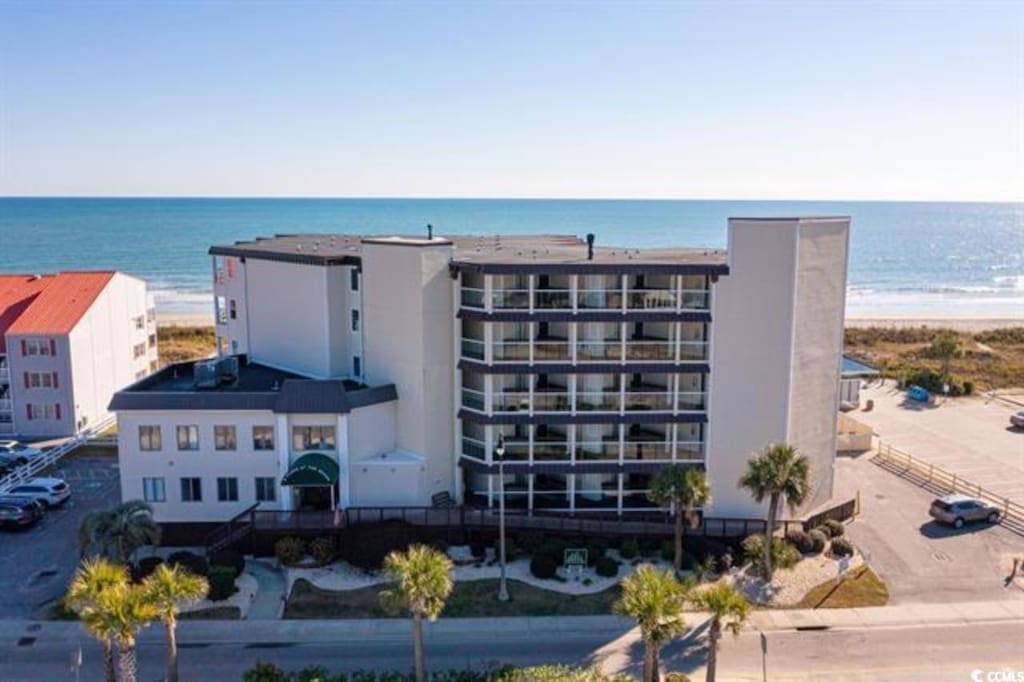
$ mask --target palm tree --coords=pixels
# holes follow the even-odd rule
[[[682,567],[682,552],[683,524],[684,518],[693,526],[695,521],[694,508],[707,505],[711,497],[709,485],[704,471],[693,467],[686,467],[676,464],[661,471],[652,482],[647,496],[652,502],[665,507],[674,507],[675,513],[674,544],[674,569],[678,575]]]
[[[710,612],[711,616],[711,624],[709,630],[709,648],[706,678],[706,682],[715,682],[718,646],[724,629],[730,631],[734,636],[738,635],[743,623],[749,614],[750,606],[744,596],[727,584],[720,583],[699,592],[691,599],[697,609]]]
[[[118,505],[110,509],[91,512],[84,517],[79,528],[79,547],[81,556],[101,556],[124,566],[139,547],[158,544],[160,537],[160,528],[153,518],[153,511],[150,505],[142,501],[132,500]]]
[[[179,606],[185,603],[193,603],[202,599],[207,595],[209,587],[207,580],[175,565],[171,566],[162,563],[154,572],[143,581],[143,587],[159,611],[159,617],[165,626],[168,654],[166,682],[178,682],[178,673],[176,631],[176,623]]]
[[[425,676],[422,623],[424,618],[436,620],[453,588],[452,575],[452,563],[446,555],[430,547],[422,545],[413,545],[405,552],[391,552],[384,560],[384,572],[396,582],[393,587],[380,593],[383,606],[394,612],[407,612],[412,615],[414,640],[415,678],[417,682],[424,682]]]
[[[795,448],[786,444],[772,444],[748,460],[746,470],[739,480],[739,486],[747,489],[757,503],[762,503],[766,498],[769,500],[765,532],[764,553],[764,567],[766,579],[770,581],[773,575],[772,556],[772,543],[780,499],[784,499],[791,510],[804,502],[809,495],[809,462],[807,458],[797,453]]]
[[[95,609],[83,614],[83,620],[87,623],[92,622],[92,627],[114,639],[118,646],[118,666],[122,682],[136,682],[136,657],[135,650],[138,631],[158,617],[159,613],[157,606],[145,589],[140,585],[125,583],[105,589],[99,594]]]
[[[99,640],[102,646],[106,682],[116,682],[113,649],[113,638],[107,623],[92,614],[96,614],[100,595],[109,589],[129,582],[125,567],[112,564],[102,559],[91,559],[83,562],[82,566],[77,570],[65,598],[65,604],[79,615],[87,631]]]
[[[613,607],[614,613],[635,619],[639,625],[645,646],[643,669],[643,682],[656,682],[659,678],[659,653],[661,648],[673,638],[685,632],[686,628],[683,613],[683,606],[689,587],[678,581],[671,571],[657,569],[649,565],[641,565],[634,573],[622,581],[620,597]]]

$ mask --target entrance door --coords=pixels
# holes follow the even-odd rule
[[[299,510],[312,510],[321,511],[330,509],[331,501],[331,489],[327,486],[317,486],[313,487],[303,487],[299,488]]]

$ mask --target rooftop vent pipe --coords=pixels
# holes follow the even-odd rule
[[[588,246],[587,259],[592,261],[594,256],[594,251],[595,235],[592,233],[588,233],[586,236],[587,248]]]
[[[433,229],[432,224],[428,224],[427,227],[427,232],[428,240],[432,240],[433,236]]]

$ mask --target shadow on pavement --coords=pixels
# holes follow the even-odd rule
[[[986,530],[995,526],[985,521],[965,524],[961,529],[957,529],[951,526],[937,522],[933,520],[921,525],[919,529],[921,534],[926,537],[932,539],[940,539],[956,537]]]

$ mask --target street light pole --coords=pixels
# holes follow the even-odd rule
[[[510,599],[507,587],[506,574],[506,553],[505,530],[505,497],[504,474],[504,457],[505,451],[503,434],[499,433],[498,440],[494,453],[498,459],[499,471],[499,542],[500,564],[500,578],[498,600],[505,603]]]

